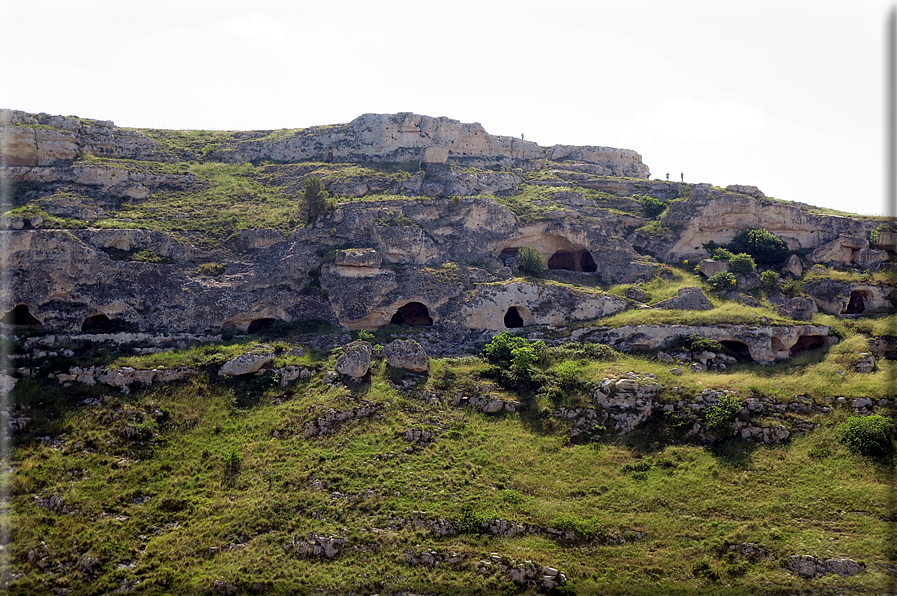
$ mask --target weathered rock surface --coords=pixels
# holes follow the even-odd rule
[[[571,333],[571,339],[604,343],[625,351],[656,350],[667,348],[678,339],[694,335],[722,342],[732,342],[732,347],[746,348],[755,362],[769,362],[790,357],[805,350],[829,345],[833,342],[829,327],[818,325],[770,326],[718,325],[710,326],[666,325],[636,325],[613,328],[594,327],[578,329]]]
[[[371,361],[372,347],[370,343],[366,341],[355,341],[345,347],[344,353],[337,361],[335,365],[335,370],[340,374],[359,379],[365,376],[369,369]]]
[[[842,576],[852,576],[865,570],[865,565],[852,559],[840,558],[836,558],[822,560],[809,555],[791,555],[788,561],[788,569],[804,578],[809,579],[826,575],[828,573],[836,573]]]
[[[894,309],[891,299],[897,295],[897,291],[891,286],[869,283],[857,283],[825,279],[809,281],[805,287],[805,291],[816,303],[819,309],[826,313],[835,315],[856,314],[866,314],[890,312]]]
[[[389,365],[393,367],[420,373],[429,371],[429,358],[426,352],[417,341],[410,340],[396,340],[386,345],[383,350],[383,354],[386,358]]]
[[[714,308],[701,288],[695,287],[679,288],[677,297],[655,303],[652,307],[662,309],[687,310],[709,310]]]
[[[777,306],[777,312],[783,316],[800,321],[808,321],[812,320],[813,314],[819,310],[812,298],[802,297],[796,297],[789,300],[784,304]]]
[[[238,376],[255,373],[274,360],[275,352],[271,347],[264,344],[259,344],[250,351],[240,355],[225,363],[220,369],[218,374],[224,376]]]
[[[842,234],[837,238],[815,249],[807,258],[808,262],[823,264],[829,266],[858,267],[863,269],[878,270],[882,264],[889,259],[886,251],[868,248],[871,244],[862,236]]]

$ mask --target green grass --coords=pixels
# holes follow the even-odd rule
[[[20,407],[28,406],[37,427],[16,441],[13,512],[16,540],[10,545],[18,594],[65,587],[86,595],[112,592],[121,580],[138,585],[138,592],[194,593],[206,591],[217,578],[248,589],[256,582],[279,594],[291,589],[329,593],[403,591],[471,594],[520,593],[500,576],[478,576],[474,563],[491,552],[561,568],[580,594],[754,593],[771,588],[792,594],[827,587],[880,594],[887,579],[878,565],[890,564],[888,525],[892,471],[876,462],[850,454],[836,439],[836,426],[847,413],[818,418],[821,428],[784,446],[770,448],[732,442],[709,448],[686,444],[640,443],[637,437],[587,445],[569,445],[562,422],[545,425],[526,414],[491,417],[394,389],[382,361],[377,361],[370,381],[354,388],[329,388],[317,378],[283,388],[262,379],[226,380],[200,374],[185,382],[145,389],[126,396],[82,386],[66,389],[32,380],[22,380],[12,396]],[[398,519],[410,519],[420,510],[427,519],[461,520],[465,511],[542,527],[556,525],[601,537],[644,531],[644,539],[608,546],[576,546],[528,535],[509,539],[470,534],[439,537],[411,524],[389,528]],[[824,558],[844,556],[867,562],[867,572],[852,578],[827,578],[808,584],[782,568],[787,555],[808,553]],[[435,361],[423,391],[470,390],[486,368],[480,362],[464,359]],[[282,548],[287,541],[310,532],[347,537],[351,544],[335,562],[296,559]],[[363,400],[380,406],[376,415],[344,423],[334,435],[303,438],[304,426],[331,408],[345,411]],[[41,540],[49,546],[51,570],[80,565],[85,556],[101,560],[94,576],[75,573],[42,574],[24,561]],[[628,370],[661,372],[659,362],[623,355],[618,361],[589,363],[583,374],[586,379]],[[426,548],[469,557],[456,566],[408,567],[402,553]],[[771,556],[756,562],[725,554],[728,543],[759,543]],[[409,427],[432,429],[438,439],[426,447],[412,446],[401,437]],[[685,375],[675,382],[697,390],[726,375]],[[69,513],[38,507],[38,499],[61,496]],[[235,345],[193,351],[194,357],[229,356]],[[124,438],[123,429],[130,425],[147,432],[143,441]],[[118,363],[164,366],[172,361],[119,359]],[[35,437],[60,436],[64,446],[55,450]],[[715,581],[693,571],[703,562],[720,577]],[[104,396],[101,408],[79,404],[90,395]],[[151,413],[158,409],[167,417],[157,421]]]

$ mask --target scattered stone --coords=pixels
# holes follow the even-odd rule
[[[850,576],[855,575],[865,570],[865,564],[847,558],[831,559],[821,560],[815,557],[808,555],[793,555],[789,557],[787,568],[804,578],[809,579],[825,575],[828,573],[836,573],[842,576]]]
[[[795,278],[800,278],[803,274],[803,266],[800,259],[797,255],[790,255],[781,268],[781,274]]]
[[[639,302],[645,302],[647,297],[646,292],[641,288],[637,286],[630,286],[624,290],[624,296],[629,299]]]
[[[700,273],[708,278],[712,277],[715,273],[727,272],[729,269],[729,262],[724,260],[703,259],[698,265]]]
[[[678,290],[678,296],[670,299],[659,302],[653,305],[654,308],[665,309],[688,310],[709,310],[713,308],[709,300],[700,287],[686,287]]]
[[[313,557],[323,557],[329,559],[335,558],[341,550],[345,548],[347,543],[347,539],[331,536],[319,535],[313,532],[308,535],[307,539],[303,540],[298,536],[294,537],[291,542],[284,544],[284,550],[291,551],[297,556],[310,558]]]
[[[875,357],[870,353],[865,352],[859,354],[860,360],[853,364],[853,370],[858,373],[870,373],[874,372],[875,366]]]

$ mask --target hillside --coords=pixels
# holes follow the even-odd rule
[[[892,433],[896,222],[833,212],[767,196],[754,186],[675,183],[653,179],[635,151],[605,147],[549,146],[488,134],[480,125],[411,114],[363,115],[350,123],[296,130],[234,132],[121,129],[110,122],[3,110],[0,115],[2,179],[10,204],[2,216],[4,257],[0,312],[11,364],[2,379],[10,454],[11,531],[3,541],[8,591],[18,594],[174,593],[179,594],[457,594],[883,593],[894,590],[893,453],[860,454],[844,433],[858,419],[884,415]],[[307,197],[319,179],[328,197],[322,213],[309,215]]]

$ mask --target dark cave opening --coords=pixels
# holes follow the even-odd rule
[[[827,339],[825,336],[813,335],[803,335],[798,338],[796,343],[792,346],[789,352],[789,356],[793,357],[801,353],[821,348],[827,346]]]
[[[271,318],[262,318],[251,321],[247,328],[247,333],[252,334],[256,333],[271,325],[277,321],[277,319]]]
[[[865,291],[855,290],[851,292],[849,301],[847,306],[841,314],[862,314],[866,309],[866,302],[869,297]]]
[[[597,266],[589,251],[583,250],[557,250],[549,259],[547,265],[549,270],[564,270],[582,272],[596,272]]]
[[[417,302],[410,302],[399,308],[390,320],[390,324],[398,325],[419,326],[432,326],[433,322],[428,309],[424,304]]]
[[[722,340],[720,343],[727,352],[740,361],[752,361],[752,359],[749,348],[746,344],[740,341],[732,340]]]
[[[32,328],[43,327],[42,323],[31,314],[26,304],[19,304],[0,318],[0,323],[10,326],[17,327],[25,327]]]
[[[524,326],[523,319],[517,307],[513,306],[509,308],[504,317],[504,325],[508,328],[519,328]]]

